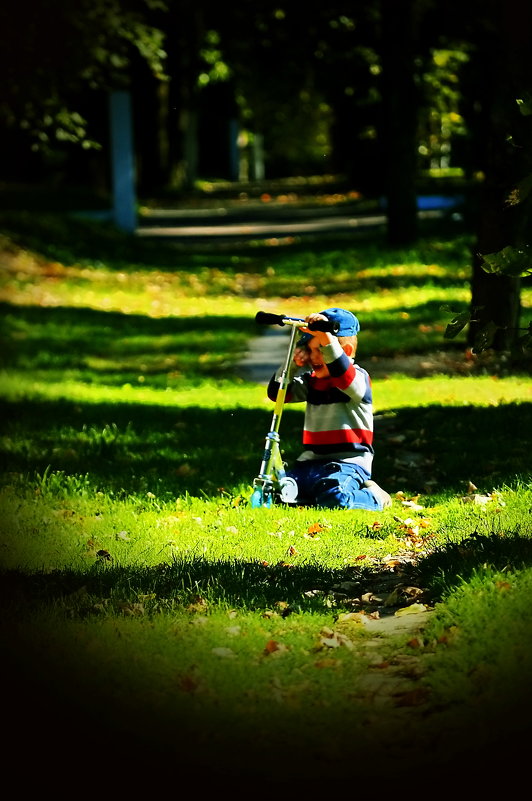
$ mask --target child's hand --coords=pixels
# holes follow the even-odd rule
[[[295,348],[293,358],[294,363],[299,367],[303,367],[309,364],[310,358],[310,354],[308,349],[304,346],[299,346]]]
[[[311,330],[305,327],[301,327],[301,332],[308,333],[318,341],[320,345],[326,345],[333,341],[333,338],[331,334],[317,330]],[[319,322],[320,321],[328,322],[328,318],[324,315],[320,313],[313,313],[306,316],[305,321],[310,324]]]

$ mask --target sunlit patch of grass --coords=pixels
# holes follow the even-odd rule
[[[502,378],[495,376],[467,376],[463,377],[435,375],[420,379],[414,379],[405,375],[396,375],[373,381],[374,403],[377,412],[415,406],[419,408],[430,405],[468,407],[478,406],[499,407],[504,408],[507,404],[532,401],[532,388],[530,380],[526,376]]]

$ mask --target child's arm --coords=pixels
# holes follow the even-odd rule
[[[289,367],[287,378],[289,384],[286,397],[286,403],[306,401],[307,393],[307,388],[301,381],[296,378],[297,371],[309,364],[309,350],[304,346],[296,346],[294,351],[292,363]],[[269,398],[275,402],[280,384],[281,373],[283,368],[280,367],[270,381],[267,392]]]
[[[322,354],[324,361],[327,365],[332,383],[349,397],[354,400],[359,401],[365,400],[371,392],[369,378],[366,371],[356,368],[352,359],[346,355],[337,339],[327,346],[321,346]]]
[[[315,331],[309,331],[309,329],[300,329],[309,332],[318,340],[323,359],[328,368],[333,383],[342,391],[351,398],[357,401],[365,400],[371,392],[366,371],[356,370],[352,359],[347,355],[336,337],[327,332]],[[305,318],[309,323],[327,319],[323,314],[314,313]]]

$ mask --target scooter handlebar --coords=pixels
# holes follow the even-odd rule
[[[268,325],[277,325],[282,326],[287,325],[295,325],[299,327],[307,327],[312,331],[321,331],[336,334],[341,326],[335,321],[323,320],[319,320],[309,324],[302,318],[284,316],[266,312],[258,311],[255,317],[255,322],[259,324]]]

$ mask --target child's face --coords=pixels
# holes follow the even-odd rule
[[[312,337],[306,345],[309,353],[309,361],[317,378],[323,378],[330,375],[328,368],[324,362],[320,348],[320,342],[317,337]]]

